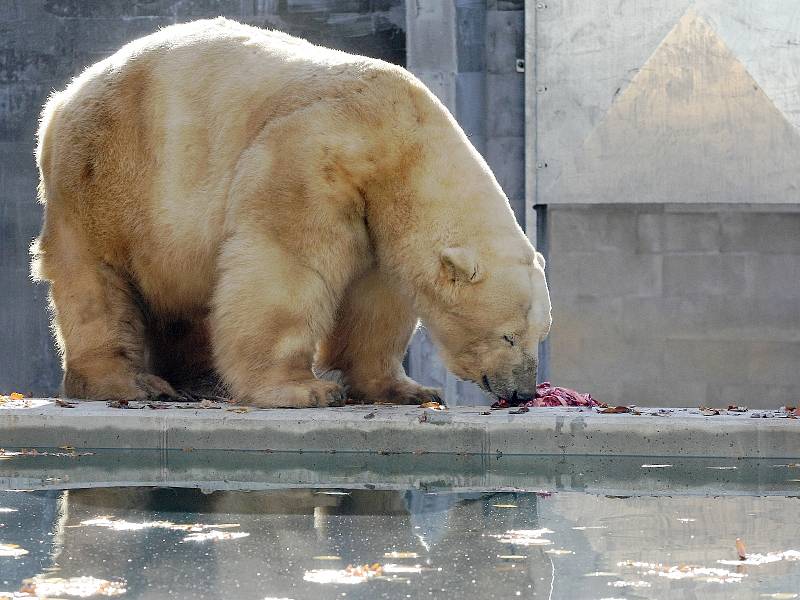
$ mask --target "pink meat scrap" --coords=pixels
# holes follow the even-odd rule
[[[519,401],[514,403],[510,403],[506,399],[502,399],[496,402],[491,406],[494,408],[504,408],[510,406],[539,407],[578,406],[592,407],[593,406],[599,406],[598,402],[592,398],[591,394],[583,394],[571,389],[557,386],[553,386],[550,382],[544,382],[536,386],[535,398],[525,402]]]

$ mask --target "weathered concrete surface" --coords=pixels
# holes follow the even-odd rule
[[[0,411],[0,439],[5,448],[50,448],[68,445],[75,448],[109,448],[239,450],[370,453],[462,453],[484,455],[595,455],[612,456],[800,458],[800,419],[778,418],[779,410],[770,418],[751,418],[752,412],[706,417],[693,410],[675,411],[664,415],[656,409],[642,409],[644,414],[605,414],[577,409],[536,409],[524,414],[510,414],[509,410],[486,411],[484,407],[455,407],[445,411],[397,406],[357,406],[341,408],[296,410],[252,410],[243,414],[224,404],[217,409],[185,408],[150,409],[125,410],[94,402],[76,403],[75,408],[62,408],[50,400],[33,400],[30,408],[5,408]]]

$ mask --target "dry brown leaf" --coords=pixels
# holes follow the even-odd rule
[[[230,408],[226,409],[227,412],[231,412],[241,414],[250,412],[250,408],[246,407],[237,407],[235,408]]]
[[[56,405],[63,408],[75,408],[77,404],[69,402],[68,402],[62,399],[56,397],[55,401]]]
[[[26,397],[22,394],[17,392],[12,392],[9,396],[10,399],[15,400],[21,400],[25,398]]]
[[[738,556],[740,560],[746,560],[747,557],[746,552],[745,544],[740,538],[736,538],[736,548]]]
[[[600,409],[599,412],[605,414],[616,414],[631,413],[632,411],[631,407],[625,406],[609,406]]]
[[[444,408],[439,402],[431,401],[427,402],[425,402],[419,405],[421,409],[422,408],[428,408],[436,410],[443,410]]]

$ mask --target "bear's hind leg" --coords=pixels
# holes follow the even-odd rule
[[[430,401],[442,402],[440,389],[422,386],[407,376],[401,363],[416,324],[416,319],[410,299],[404,297],[391,286],[377,269],[372,269],[353,283],[347,290],[340,306],[334,328],[321,345],[317,359],[317,367],[321,370],[339,370],[352,398],[366,403],[385,402],[400,404],[419,404]]]
[[[346,391],[338,383],[316,379],[312,371],[312,362],[316,343],[330,327],[342,284],[324,277],[321,270],[308,267],[313,258],[308,256],[303,259],[255,233],[232,238],[227,241],[220,258],[220,273],[214,295],[210,322],[212,346],[216,367],[237,402],[267,408],[303,408],[343,405]]]
[[[94,257],[83,244],[80,236],[64,223],[51,225],[40,242],[41,254],[38,267],[39,276],[50,282],[50,298],[53,315],[53,327],[61,350],[64,373],[61,394],[67,397],[100,400],[130,400],[175,394],[167,382],[147,371],[144,347],[144,326],[141,312],[136,303],[129,282],[111,267]]]

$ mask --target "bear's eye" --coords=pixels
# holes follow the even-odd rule
[[[513,347],[515,345],[514,342],[513,338],[508,335],[504,335],[503,338],[503,339]]]

